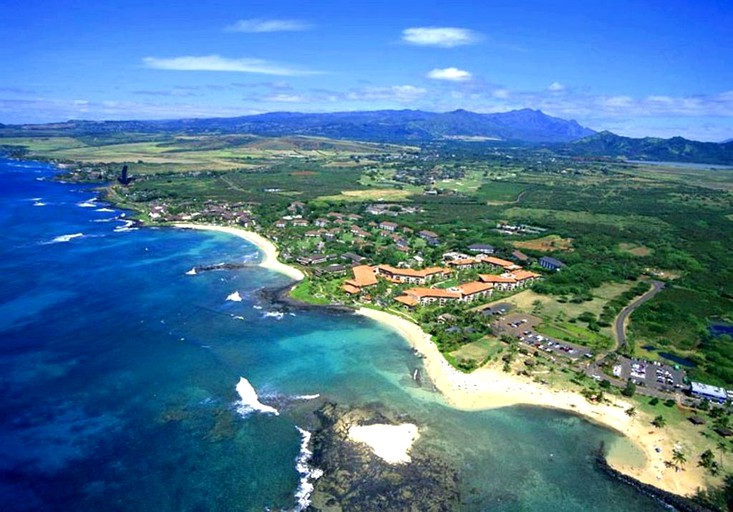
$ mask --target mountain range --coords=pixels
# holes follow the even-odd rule
[[[72,136],[119,133],[148,133],[163,132],[200,134],[205,133],[220,134],[243,133],[265,136],[312,136],[378,142],[414,143],[455,140],[494,143],[510,142],[545,146],[567,155],[619,157],[636,160],[678,161],[733,165],[733,141],[714,143],[693,141],[678,137],[663,139],[650,137],[638,139],[620,136],[607,131],[596,132],[573,121],[550,116],[539,110],[522,109],[507,112],[484,114],[460,110],[442,113],[427,112],[418,110],[391,110],[319,113],[277,112],[238,117],[144,121],[74,121],[42,125],[0,125],[0,144],[3,137],[23,134],[64,133]]]

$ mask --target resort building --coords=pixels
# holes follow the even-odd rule
[[[520,251],[516,250],[512,252],[512,258],[516,261],[521,264],[526,263],[529,261],[529,256],[528,256]]]
[[[324,218],[319,218],[314,221],[314,225],[318,227],[326,227],[330,222],[328,219]]]
[[[379,223],[379,228],[386,231],[393,232],[398,228],[398,224],[388,221],[384,221]]]
[[[541,278],[541,275],[537,273],[525,270],[514,270],[510,275],[516,280],[518,285],[521,287],[527,286],[536,280]]]
[[[468,251],[473,253],[488,254],[492,254],[495,252],[495,248],[493,246],[486,244],[473,244],[468,247]]]
[[[539,265],[542,267],[552,271],[557,271],[561,269],[567,265],[561,261],[554,258],[548,256],[544,256],[538,260]]]
[[[418,236],[423,239],[427,241],[428,245],[434,246],[440,244],[439,236],[437,233],[427,230],[423,230],[418,232]]]
[[[502,291],[512,291],[516,289],[525,287],[541,277],[541,275],[534,272],[523,270],[515,270],[515,271],[498,275],[485,274],[479,275],[480,280],[485,283],[489,283],[493,284],[495,289]]]
[[[494,287],[493,283],[486,283],[478,281],[474,281],[472,282],[465,283],[449,290],[459,292],[461,295],[461,300],[464,302],[471,302],[475,300],[478,300],[491,295]]]
[[[505,270],[516,270],[522,268],[510,261],[490,256],[478,255],[477,259],[484,263],[489,265],[495,268],[502,268]]]
[[[501,275],[486,274],[482,274],[478,276],[482,282],[492,284],[494,289],[501,291],[512,291],[518,287],[518,284],[515,278],[507,274]]]
[[[450,268],[434,267],[418,270],[397,268],[389,265],[379,265],[377,268],[377,273],[394,282],[416,284],[423,284],[432,280],[438,277],[444,277],[448,275],[452,272]]]
[[[456,259],[448,262],[447,265],[455,269],[460,270],[472,268],[479,264],[479,261],[473,258],[466,258],[462,259]]]
[[[414,306],[418,304],[425,305],[436,303],[442,305],[448,302],[461,300],[461,294],[458,292],[435,288],[413,288],[405,291],[402,296],[396,298],[397,301],[409,306]]]
[[[354,277],[353,279],[346,280],[342,288],[345,292],[352,295],[359,294],[365,288],[376,285],[378,281],[373,267],[366,265],[360,265],[352,268],[352,270]]]
[[[328,255],[314,253],[314,254],[298,257],[296,261],[301,264],[310,266],[311,265],[316,265],[324,263],[333,258]]]
[[[369,233],[364,230],[358,226],[352,226],[350,230],[352,234],[356,236],[361,238],[365,238],[369,237]]]

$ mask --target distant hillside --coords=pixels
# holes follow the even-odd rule
[[[733,142],[733,138],[732,138],[722,141],[722,144],[730,143]]]
[[[681,137],[666,139],[648,137],[638,139],[620,136],[607,131],[604,131],[561,146],[561,151],[572,155],[585,156],[598,156],[623,157],[631,160],[664,161],[733,165],[733,142],[719,143],[691,141]]]
[[[596,133],[575,122],[549,116],[538,110],[523,109],[504,113],[481,114],[460,110],[444,113],[436,113],[413,110],[393,110],[312,114],[281,112],[231,118],[190,119],[161,121],[72,121],[50,125],[31,125],[8,127],[25,132],[32,131],[40,133],[49,130],[68,130],[76,135],[92,135],[96,133],[169,131],[192,133],[247,133],[266,136],[302,135],[367,141],[386,142],[425,141],[456,138],[492,139],[541,143],[570,142]]]

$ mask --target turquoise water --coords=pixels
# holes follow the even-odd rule
[[[619,443],[617,435],[573,416],[543,409],[519,407],[472,413],[449,409],[437,394],[415,387],[409,372],[421,364],[401,337],[367,319],[319,312],[283,312],[259,298],[258,290],[287,283],[284,277],[257,267],[186,275],[194,265],[258,260],[258,250],[243,240],[220,233],[165,229],[125,230],[120,211],[92,200],[96,193],[89,187],[52,182],[54,169],[43,164],[0,160],[0,237],[0,390],[4,399],[0,404],[0,511],[103,511],[235,511],[294,510],[301,475],[295,469],[302,436],[296,428],[314,429],[313,411],[326,399],[348,405],[378,403],[416,419],[424,434],[418,442],[445,455],[460,469],[466,510],[529,511],[632,511],[661,510],[655,503],[596,471],[591,455],[601,441]],[[261,402],[278,410],[279,416],[245,409],[235,388],[242,376],[257,390]],[[241,302],[225,300],[235,291],[243,298]]]

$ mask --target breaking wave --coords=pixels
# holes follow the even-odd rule
[[[61,243],[68,242],[75,238],[79,238],[85,235],[82,233],[75,233],[73,234],[69,234],[58,236],[47,242],[44,242],[44,244],[48,244]]]
[[[296,426],[296,428],[301,435],[301,440],[300,451],[296,459],[296,469],[300,476],[299,484],[295,496],[297,503],[293,511],[300,512],[306,510],[310,505],[311,501],[310,498],[314,488],[313,482],[322,476],[323,471],[317,468],[312,467],[309,463],[313,454],[309,447],[312,434],[308,431]]]
[[[240,302],[243,300],[239,292],[237,291],[234,292],[227,296],[226,300],[229,301]]]
[[[237,411],[240,415],[245,416],[252,412],[259,412],[269,414],[279,415],[279,412],[273,407],[261,403],[255,390],[248,380],[241,376],[236,388],[236,390],[240,397],[240,400],[237,406]]]

